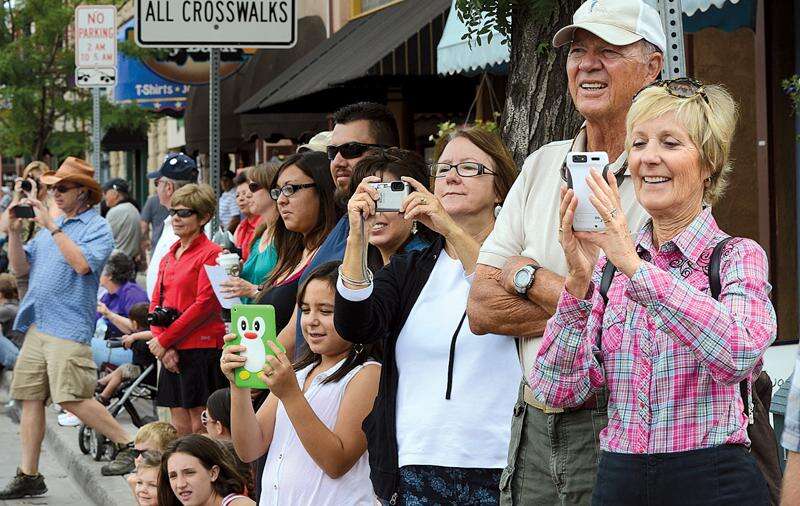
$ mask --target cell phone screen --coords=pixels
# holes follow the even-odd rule
[[[23,218],[30,219],[35,217],[35,212],[31,206],[18,205],[13,207],[11,211],[15,218]]]

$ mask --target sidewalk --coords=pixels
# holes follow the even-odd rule
[[[123,506],[132,506],[136,504],[125,477],[103,477],[99,469],[108,462],[95,462],[92,457],[81,452],[78,445],[78,427],[60,427],[57,422],[57,414],[50,405],[46,410],[47,416],[45,438],[42,455],[42,473],[45,477],[50,493],[43,497],[16,501],[0,502],[2,506],[8,506],[25,504],[71,506],[94,504],[102,506],[116,505]],[[3,448],[3,462],[0,466],[0,480],[3,484],[14,475],[19,459],[20,447],[18,432],[18,420],[11,421],[4,409],[0,414],[0,448]],[[3,406],[7,403],[10,378],[4,374],[0,391],[0,400]],[[125,412],[118,417],[118,421],[134,436],[136,430]],[[54,456],[57,463],[50,464]]]

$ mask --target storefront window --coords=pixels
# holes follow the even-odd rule
[[[357,16],[362,14],[373,10],[383,6],[387,4],[396,2],[398,0],[352,0],[352,12],[353,16]]]

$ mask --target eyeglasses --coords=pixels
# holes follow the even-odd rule
[[[338,153],[345,159],[353,159],[363,155],[367,151],[371,149],[385,149],[389,147],[381,144],[372,144],[356,142],[354,141],[345,143],[338,146],[330,145],[327,148],[327,155],[329,160],[333,161]]]
[[[316,183],[308,183],[306,184],[288,184],[280,188],[275,188],[271,189],[269,193],[271,198],[276,201],[280,198],[281,194],[287,197],[291,197],[295,193],[301,189],[316,187]]]
[[[200,214],[198,212],[192,209],[172,209],[172,208],[168,210],[171,217],[176,215],[182,218],[188,218],[194,215]]]
[[[458,164],[438,163],[430,164],[431,177],[440,178],[446,177],[450,170],[454,168],[459,176],[464,177],[474,177],[486,174],[495,174],[495,172],[489,169],[485,165],[475,162],[463,162]]]
[[[203,410],[201,413],[200,418],[201,422],[204,427],[208,424],[209,420],[209,415],[207,410]]]
[[[663,87],[673,97],[686,99],[694,97],[698,95],[702,97],[707,104],[711,105],[702,83],[694,79],[685,77],[666,80],[658,80],[646,86],[634,95],[633,102],[645,90],[651,87]]]
[[[52,187],[52,190],[60,194],[64,194],[72,190],[80,187],[79,185],[71,186],[63,185],[59,184]]]
[[[263,186],[256,182],[249,182],[248,184],[248,188],[251,193],[255,193],[260,190],[263,189]]]

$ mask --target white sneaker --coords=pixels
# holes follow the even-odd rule
[[[79,425],[82,423],[78,417],[73,414],[68,412],[64,412],[58,416],[58,422],[60,426],[70,427],[74,427]]]

